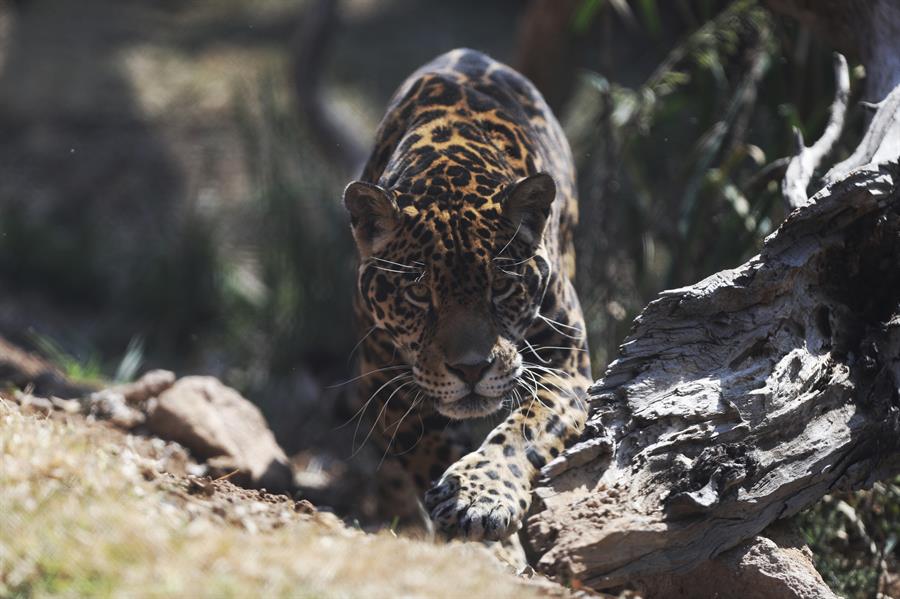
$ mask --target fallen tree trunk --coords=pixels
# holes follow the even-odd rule
[[[900,164],[896,160],[859,169],[815,196],[812,203],[795,211],[767,241],[761,254],[738,268],[719,273],[693,286],[664,292],[644,310],[616,360],[590,391],[592,414],[588,438],[547,467],[548,480],[536,491],[542,510],[530,519],[528,528],[543,571],[601,588],[667,571],[690,568],[755,535],[778,518],[790,515],[834,489],[858,488],[900,471],[900,268]]]
[[[789,215],[757,256],[737,268],[718,273],[694,285],[664,292],[643,310],[615,360],[590,391],[591,414],[584,440],[546,467],[527,528],[539,571],[600,589],[690,570],[739,545],[742,556],[760,542],[756,536],[774,521],[798,512],[831,491],[862,488],[900,471],[900,149],[896,133],[900,115],[900,86],[880,105],[859,152],[827,173],[828,186]]]

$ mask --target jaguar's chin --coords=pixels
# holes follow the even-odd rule
[[[496,412],[502,407],[503,403],[504,397],[486,397],[475,393],[471,393],[463,398],[448,402],[437,400],[435,404],[437,411],[444,416],[456,420],[479,418],[488,416]]]

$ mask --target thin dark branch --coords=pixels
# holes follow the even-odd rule
[[[322,97],[321,77],[328,51],[339,23],[337,0],[317,0],[311,4],[293,42],[292,59],[292,71],[295,95],[301,115],[314,138],[328,158],[334,161],[351,176],[357,176],[365,159],[365,151],[361,143],[352,130],[339,120],[325,104]]]

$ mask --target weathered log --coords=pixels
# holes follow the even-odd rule
[[[861,58],[867,71],[866,98],[879,103],[866,135],[854,153],[827,173],[824,188],[806,202],[802,197],[816,163],[788,172],[785,187],[798,207],[765,242],[761,253],[738,268],[720,272],[692,286],[664,292],[639,315],[617,358],[590,391],[591,415],[583,441],[546,467],[527,528],[539,571],[600,589],[642,581],[648,590],[714,559],[718,571],[737,564],[753,577],[753,560],[733,559],[766,544],[758,534],[775,521],[797,512],[832,490],[856,489],[900,472],[900,87],[900,35],[900,9],[889,0],[767,0],[768,5],[826,32],[839,47]],[[780,591],[786,596],[806,596],[804,591],[786,577]],[[836,136],[826,134],[820,149],[826,150]],[[776,560],[791,560],[785,552],[770,552]],[[784,562],[776,565],[786,572],[798,565]]]
[[[686,571],[757,534],[776,519],[793,514],[831,490],[858,488],[900,471],[900,161],[896,155],[891,161],[863,166],[814,195],[810,203],[793,212],[765,243],[761,254],[736,269],[720,272],[690,287],[667,291],[646,307],[604,377],[590,389],[591,415],[586,439],[546,468],[547,479],[536,491],[538,510],[529,520],[528,529],[541,571],[600,589],[666,572]]]

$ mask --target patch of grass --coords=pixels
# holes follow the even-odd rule
[[[135,336],[131,339],[114,370],[108,368],[98,351],[88,350],[82,355],[77,355],[66,349],[56,340],[46,335],[31,331],[29,335],[31,342],[42,355],[57,367],[70,382],[92,386],[104,385],[111,382],[122,383],[134,380],[144,362],[144,341],[142,336]],[[110,372],[115,372],[110,377]]]
[[[67,351],[53,339],[32,331],[30,338],[40,352],[58,368],[71,381],[75,383],[94,384],[100,384],[106,381],[103,371],[102,362],[98,354],[91,352],[85,357],[78,357]]]
[[[146,461],[129,448],[128,437],[111,437],[110,431],[78,421],[64,423],[24,415],[0,398],[0,560],[0,596],[23,597],[70,596],[113,597],[255,597],[444,597],[481,596],[488,588],[492,597],[536,598],[540,594],[503,572],[483,555],[481,547],[458,545],[442,546],[384,535],[369,535],[308,520],[289,521],[280,527],[259,532],[223,520],[201,502],[186,503],[172,492],[172,479],[145,477]]]

